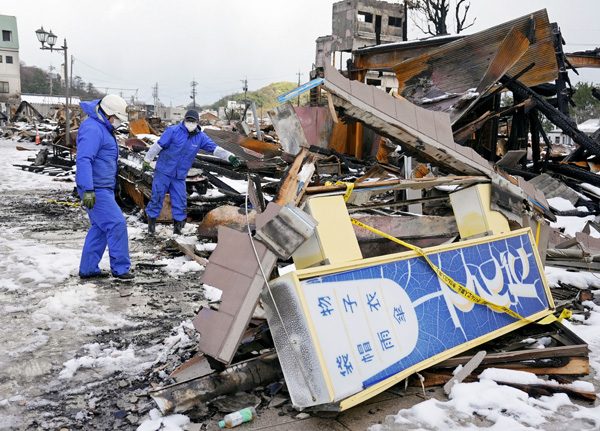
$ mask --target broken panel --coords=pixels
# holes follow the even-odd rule
[[[204,353],[224,363],[230,363],[234,356],[244,332],[256,307],[260,293],[265,283],[261,267],[265,274],[270,274],[277,260],[276,256],[261,243],[257,241],[252,244],[249,235],[221,226],[219,230],[219,236],[218,243],[201,278],[201,282],[215,287],[223,291],[219,311],[203,307],[193,321],[194,327],[201,335],[199,349]],[[254,253],[255,248],[258,258]]]
[[[482,92],[504,74],[507,68],[510,75],[515,75],[532,63],[536,63],[532,69],[523,76],[522,80],[526,85],[531,86],[555,80],[557,76],[557,65],[554,50],[552,31],[546,10],[544,9],[443,45],[420,56],[411,58],[392,67],[398,78],[398,92],[409,100],[425,104],[432,110],[450,112],[461,96],[465,102],[480,95],[470,89],[478,88]],[[481,80],[487,72],[489,77],[484,84]],[[491,71],[492,63],[498,63]]]
[[[269,116],[278,135],[281,144],[285,152],[293,155],[297,155],[303,147],[308,149],[309,145],[305,135],[300,121],[291,103],[288,102],[268,112]]]
[[[324,86],[332,96],[335,107],[341,110],[345,116],[358,120],[381,135],[394,140],[410,151],[422,158],[458,175],[488,175],[492,172],[489,164],[472,149],[455,144],[448,114],[426,110],[411,103],[394,97],[372,86],[347,79],[331,66],[326,65]]]
[[[271,293],[263,293],[262,297],[270,326],[293,404],[299,408],[333,403],[340,410],[351,407],[385,390],[411,374],[549,314],[553,311],[554,305],[529,228],[504,234],[425,250],[433,262],[452,279],[491,303],[508,307],[525,319],[519,319],[480,304],[476,304],[459,295],[444,284],[416,252],[407,252],[351,263],[297,271],[285,275],[269,283]]]

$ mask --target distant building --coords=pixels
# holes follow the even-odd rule
[[[201,123],[206,124],[214,124],[217,120],[218,122],[219,118],[216,112],[217,111],[204,111],[200,113],[200,119]]]
[[[572,138],[565,134],[564,134],[562,130],[555,126],[548,134],[548,138],[552,145],[554,150],[563,153],[569,153],[574,146]],[[577,125],[577,128],[582,132],[588,136],[590,136],[600,129],[600,119],[595,118],[587,120]]]
[[[19,52],[18,34],[16,17],[12,16],[0,15],[0,109],[6,113],[6,105],[9,103],[14,105],[18,104],[21,91],[20,63]]]
[[[344,62],[351,61],[351,54],[361,48],[401,42],[406,40],[407,27],[406,23],[407,15],[406,3],[393,3],[384,1],[368,0],[346,0],[333,3],[332,20],[332,35],[319,37],[316,41],[316,51],[315,66],[318,71],[326,64],[332,64],[338,69],[345,69],[349,66]],[[397,79],[394,73],[386,72],[368,71],[365,78],[365,83],[376,86],[386,91],[397,87]],[[312,80],[317,76],[311,76]]]
[[[31,105],[41,114],[45,117],[52,117],[54,113],[63,107],[64,109],[65,101],[65,97],[63,96],[21,94],[21,100],[27,102]],[[73,109],[78,107],[81,100],[77,97],[70,97],[70,101],[69,108]]]
[[[187,108],[183,106],[179,106],[177,107],[160,107],[158,111],[159,111],[160,117],[163,122],[174,124],[181,122],[184,118]]]

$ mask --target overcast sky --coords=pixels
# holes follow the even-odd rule
[[[191,81],[198,82],[196,102],[200,104],[213,103],[222,97],[243,90],[242,80],[247,79],[249,91],[257,90],[275,81],[307,82],[315,57],[315,39],[331,33],[332,0],[214,0],[117,0],[90,1],[84,0],[3,0],[0,14],[16,16],[19,33],[20,60],[29,66],[36,66],[46,70],[51,66],[59,68],[64,58],[62,54],[39,50],[39,44],[34,32],[41,26],[57,35],[61,45],[66,37],[69,55],[74,57],[73,74],[103,90],[120,93],[128,100],[136,93],[139,100],[153,104],[152,87],[158,83],[159,100],[167,106],[190,103]],[[567,43],[565,52],[593,49],[600,46],[600,27],[597,23],[600,7],[600,0],[505,0],[499,1],[471,0],[472,6],[468,16],[477,18],[475,24],[467,33],[476,32],[546,7],[551,22],[558,22]],[[600,82],[600,69],[584,69],[579,78],[570,72],[572,81]],[[409,19],[409,39],[422,37]]]

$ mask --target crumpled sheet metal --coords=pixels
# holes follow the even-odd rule
[[[456,101],[456,95],[465,95],[470,89],[477,88],[508,34],[517,31],[523,35],[528,36],[533,23],[535,30],[533,41],[525,52],[508,71],[508,75],[515,75],[529,65],[535,63],[534,67],[520,78],[526,86],[532,86],[546,82],[553,81],[557,78],[558,70],[553,45],[553,35],[547,13],[544,9],[441,46],[420,56],[412,58],[395,65],[393,69],[398,79],[398,92],[404,97],[414,102],[422,103],[427,99],[429,109],[447,111]]]
[[[284,374],[286,384],[294,406],[299,407],[306,407],[329,403],[333,400],[320,364],[318,352],[313,340],[302,306],[296,293],[294,284],[290,279],[283,277],[269,284],[269,289],[264,289],[261,297],[268,319],[270,329]],[[285,315],[285,323],[280,319]]]
[[[350,81],[340,74],[333,66],[325,65],[325,73],[324,86],[331,95],[335,107],[341,109],[345,116],[356,119],[382,135],[392,138],[401,143],[406,149],[454,174],[463,175],[490,175],[492,170],[488,162],[472,149],[454,143],[449,114],[424,109],[410,102],[398,99],[372,86],[356,81]]]

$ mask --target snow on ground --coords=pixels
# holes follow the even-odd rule
[[[109,312],[99,299],[99,292],[95,285],[78,281],[63,283],[72,275],[76,275],[79,261],[83,236],[47,243],[24,238],[19,226],[9,227],[0,227],[0,299],[9,293],[19,292],[20,301],[0,301],[0,331],[0,340],[10,339],[0,353],[0,369],[9,370],[17,364],[25,353],[36,351],[62,332],[73,330],[95,333],[107,329],[136,324],[127,319],[126,313],[116,314]],[[529,373],[490,369],[481,374],[479,382],[455,384],[447,401],[430,399],[389,417],[383,423],[369,427],[369,431],[403,430],[560,430],[567,424],[573,429],[600,429],[600,406],[590,407],[574,403],[565,393],[536,399],[517,389],[498,384],[496,380],[509,380],[515,382],[534,382],[539,378]],[[191,328],[191,322],[181,322],[174,330],[173,336],[141,354],[133,345],[119,346],[101,345],[93,341],[83,346],[83,352],[70,358],[64,357],[59,375],[61,380],[76,380],[82,370],[92,370],[99,375],[108,375],[116,370],[131,375],[142,373],[178,343],[193,343],[186,334],[185,328]],[[0,140],[0,191],[8,195],[24,194],[32,190],[72,190],[73,183],[56,182],[50,177],[14,169],[13,164],[23,164],[26,156],[15,148],[15,141]],[[600,307],[591,301],[584,304],[590,311],[590,316],[586,321],[565,324],[589,344],[594,390],[585,382],[576,383],[578,387],[598,391],[600,371]],[[567,272],[563,269],[548,267],[546,271],[549,285],[557,285],[561,280],[581,288],[600,287],[600,274]],[[154,408],[136,430],[185,430],[191,420],[185,415],[163,416]],[[185,257],[157,261],[166,264],[166,271],[174,276],[186,271],[201,271],[203,266]],[[585,220],[594,218],[559,217],[556,226],[563,227],[571,235],[583,227]],[[0,394],[0,409],[24,399],[17,388]],[[146,226],[138,222],[136,217],[130,216],[128,222],[130,239],[142,238]],[[0,428],[15,423],[16,419],[0,412]],[[159,224],[156,235],[166,237],[172,226]],[[18,316],[25,309],[32,311],[26,315],[34,323],[22,321]],[[186,226],[183,234],[193,236],[193,227]],[[206,285],[209,297],[219,294]],[[26,337],[10,337],[9,334],[24,333]],[[100,267],[108,269],[106,255]],[[233,187],[241,187],[241,183],[229,182]],[[91,399],[88,408],[94,408]],[[204,248],[208,250],[215,246],[209,245]],[[139,260],[146,257],[138,253]],[[75,206],[72,211],[82,211]]]
[[[21,193],[30,190],[72,189],[74,184],[55,181],[50,177],[32,173],[15,167],[12,165],[28,165],[31,163],[26,161],[27,157],[34,157],[41,148],[32,144],[24,144],[13,141],[0,139],[0,150],[3,154],[0,158],[0,192],[11,191],[15,190]],[[30,149],[29,151],[20,151],[16,149],[17,145]]]
[[[71,235],[53,236],[47,232],[26,231],[25,225],[0,223],[0,343],[0,366],[3,376],[0,380],[0,429],[18,429],[22,422],[13,408],[22,403],[41,412],[53,402],[34,396],[38,390],[42,393],[50,386],[61,387],[60,380],[85,385],[85,373],[92,373],[98,382],[118,372],[123,377],[144,375],[157,361],[164,360],[175,344],[182,345],[193,344],[185,330],[194,330],[190,322],[173,322],[175,335],[165,339],[163,343],[141,350],[133,343],[117,346],[92,342],[83,345],[79,344],[83,338],[72,334],[83,334],[93,341],[95,335],[122,327],[137,327],[141,323],[128,318],[129,310],[111,309],[107,303],[107,293],[93,283],[81,280],[77,277],[85,231],[76,231]],[[51,196],[58,191],[65,197],[74,189],[74,182],[55,181],[55,177],[24,171],[12,165],[29,163],[27,157],[34,157],[41,148],[32,144],[0,139],[0,196],[7,206],[18,198],[31,198],[31,205],[35,205],[41,194]],[[204,267],[186,257],[159,260],[168,265],[168,272],[174,275],[189,271],[200,271]],[[128,216],[128,231],[130,239],[142,237],[147,227],[132,216]],[[180,430],[190,419],[178,417],[163,419],[163,429]],[[82,207],[65,205],[66,211],[79,212],[83,221],[88,219]],[[132,251],[132,259],[150,260],[156,258]],[[82,417],[89,415],[88,408],[94,409],[93,400],[89,400],[89,405],[82,407]],[[52,374],[52,369],[58,369],[58,381],[43,381]],[[101,269],[109,270],[108,251],[100,264]],[[17,151],[16,145],[30,148],[32,151]],[[151,419],[145,429],[157,429]]]

